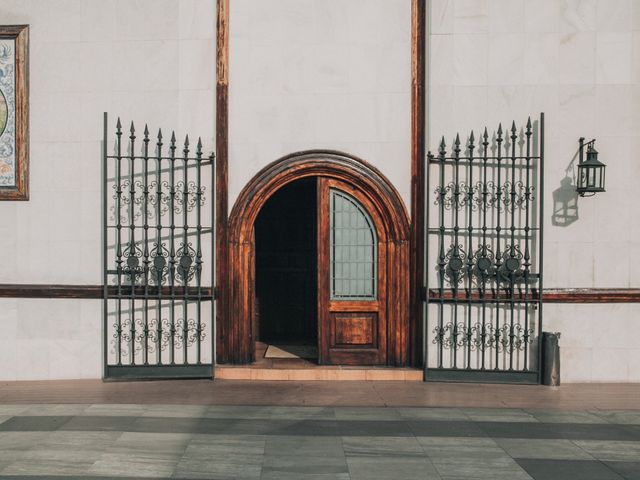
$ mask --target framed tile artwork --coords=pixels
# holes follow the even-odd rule
[[[28,200],[29,194],[29,173],[28,96],[28,25],[16,25],[6,26],[0,25],[0,200]]]

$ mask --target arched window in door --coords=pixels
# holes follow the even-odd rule
[[[353,197],[339,190],[330,189],[330,270],[331,300],[375,300],[377,295],[377,235],[373,221],[362,205]]]

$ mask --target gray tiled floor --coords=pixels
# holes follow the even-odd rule
[[[47,478],[86,479],[110,478],[131,479],[169,478],[192,479],[356,480],[455,479],[548,479],[617,479],[640,480],[640,431],[635,411],[578,411],[460,408],[308,407],[270,407],[150,405],[0,405],[0,478],[42,479]]]

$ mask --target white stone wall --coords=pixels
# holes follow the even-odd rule
[[[3,24],[30,24],[30,177],[31,199],[27,202],[0,202],[0,283],[69,284],[101,284],[101,158],[102,112],[110,111],[113,131],[116,115],[120,115],[128,129],[128,122],[134,120],[141,133],[146,121],[151,129],[175,130],[178,137],[201,135],[206,149],[213,149],[215,98],[215,0],[0,0],[0,19]],[[100,301],[0,299],[0,379],[99,378],[102,370]]]
[[[636,157],[640,147],[640,2],[632,0],[432,0],[430,4],[429,71],[429,147],[435,151],[443,134],[449,143],[457,131],[464,139],[472,128],[477,133],[486,125],[491,131],[500,122],[509,127],[513,119],[521,125],[542,111],[546,113],[545,184],[545,287],[640,288],[640,271],[635,260],[640,253],[640,220],[633,199],[640,176],[640,164]],[[638,381],[640,305],[550,305],[545,305],[544,330],[561,331],[562,374],[565,381]],[[566,227],[555,225],[553,195],[568,171],[570,177],[575,170],[578,140],[582,136],[595,139],[601,160],[607,164],[607,192],[578,200],[578,218]]]
[[[630,0],[431,0],[428,44],[428,146],[435,149],[439,138],[517,120],[543,111],[547,114],[545,249],[545,287],[640,287],[640,272],[634,259],[640,254],[640,223],[632,201],[640,169],[634,153],[640,151],[640,1]],[[214,135],[215,0],[0,0],[1,23],[30,23],[30,79],[31,199],[27,202],[0,202],[0,283],[100,284],[101,280],[100,252],[100,148],[102,111],[165,131],[175,128],[177,135],[201,135],[207,148],[212,148]],[[309,148],[339,149],[365,158],[392,180],[408,205],[410,184],[410,0],[230,0],[230,203],[260,167],[288,153]],[[0,379],[99,378],[101,374],[101,302],[92,300],[0,299]],[[550,305],[545,306],[545,330],[561,331],[563,381],[640,381],[639,305]],[[607,193],[579,200],[579,219],[564,228],[552,224],[553,195],[575,155],[579,136],[595,137],[602,159],[607,165]]]
[[[410,136],[411,0],[231,0],[230,5],[229,169],[229,194],[230,208],[245,184],[264,166],[289,153],[316,148],[339,150],[358,156],[378,167],[394,183],[408,206],[410,191]]]

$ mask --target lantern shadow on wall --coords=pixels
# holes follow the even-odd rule
[[[556,226],[567,227],[579,219],[578,199],[579,195],[576,189],[576,185],[575,178],[573,174],[574,170],[574,165],[577,155],[575,155],[565,170],[565,175],[562,179],[559,187],[552,192],[553,202],[552,225]]]

